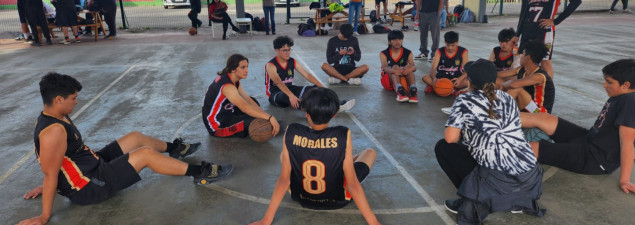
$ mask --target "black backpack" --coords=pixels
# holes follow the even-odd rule
[[[252,22],[253,30],[258,31],[266,31],[266,27],[265,26],[262,22],[262,21],[259,17],[255,17],[253,21]]]
[[[386,33],[388,32],[385,27],[380,24],[375,24],[373,27],[374,34],[375,33]]]
[[[458,15],[457,22],[460,20],[460,16],[464,10],[464,6],[463,6],[460,4],[459,4],[455,6],[453,10],[454,15]]]
[[[376,10],[372,10],[370,13],[370,22],[373,23],[377,22]]]
[[[306,23],[311,27],[309,28],[315,30],[316,26],[316,24],[312,18],[309,18]]]
[[[298,25],[298,32],[297,30],[298,35],[303,35],[301,34],[308,30],[312,30],[310,26],[308,25],[310,24],[303,23]]]

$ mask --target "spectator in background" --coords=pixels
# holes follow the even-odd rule
[[[358,36],[359,35],[358,30],[358,23],[361,10],[362,6],[362,1],[360,0],[350,0],[349,7],[349,11],[348,24],[352,24],[354,18],[353,35]]]
[[[192,27],[198,28],[201,27],[203,22],[202,21],[198,19],[198,15],[201,11],[201,4],[200,0],[192,0],[191,2],[190,0],[190,5],[191,9],[188,14],[188,18],[190,19],[192,23]]]
[[[415,55],[415,59],[422,60],[426,58],[430,61],[432,61],[437,50],[439,45],[440,32],[439,19],[439,15],[443,6],[443,0],[416,0],[417,13],[414,19],[419,21],[420,37],[420,48],[419,46],[420,54],[416,56]],[[428,45],[428,32],[429,30],[432,37],[432,45],[430,50],[427,49]]]
[[[33,46],[41,46],[38,34],[37,26],[40,26],[41,29],[47,44],[50,45],[52,44],[51,38],[48,27],[46,21],[44,12],[44,8],[42,0],[26,0],[25,5],[25,15],[31,28],[32,34],[32,38],[33,40],[31,44]]]
[[[21,25],[21,29],[22,33],[17,37],[14,39],[17,41],[24,40],[24,42],[28,42],[32,41],[32,38],[30,33],[29,32],[25,8],[26,4],[25,5],[26,0],[17,0],[17,6],[19,17],[19,18]]]
[[[228,27],[228,25],[231,25],[233,31],[238,32],[239,30],[232,22],[229,16],[226,12],[228,8],[226,4],[220,0],[213,0],[213,2],[209,4],[209,19],[213,21],[214,22],[218,22],[223,24],[223,35],[222,39],[226,41],[226,34]]]
[[[117,9],[116,0],[87,0],[86,8],[90,11],[101,11],[101,12],[108,27],[109,33],[104,39],[112,39],[116,38],[117,34],[116,19],[116,13]],[[86,19],[89,23],[93,23],[93,18],[91,14],[86,14]],[[91,27],[86,27],[86,35],[91,35]]]
[[[631,12],[628,8],[628,0],[621,0],[623,7],[623,13],[631,13]],[[618,1],[619,0],[614,0],[611,6],[609,13],[614,13],[614,9]]]
[[[269,35],[270,31],[274,35],[276,34],[275,29],[275,9],[274,0],[263,0],[263,7],[265,22],[264,24],[265,26],[266,35]]]
[[[56,0],[50,2],[55,5],[57,12],[55,20],[55,25],[61,27],[64,35],[64,39],[58,43],[63,44],[70,44],[71,40],[68,34],[68,27],[71,27],[74,37],[73,42],[79,43],[80,39],[78,36],[77,17],[75,4],[74,0]],[[39,7],[41,10],[43,7],[40,2]],[[44,15],[43,10],[41,13],[42,17]]]
[[[56,15],[56,11],[54,7],[51,5],[45,2],[41,2],[43,3],[43,7],[46,20],[49,23],[54,23]]]
[[[447,14],[449,11],[449,5],[448,0],[444,0],[444,3],[443,3],[439,18],[440,25],[440,29],[442,30],[446,28]]]

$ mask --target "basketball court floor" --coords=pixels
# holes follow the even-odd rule
[[[118,39],[93,42],[87,39],[79,44],[47,46],[36,48],[8,39],[0,39],[0,133],[0,224],[13,224],[41,213],[41,199],[25,200],[21,197],[29,190],[41,184],[43,175],[33,153],[33,128],[42,106],[37,83],[46,72],[51,71],[72,75],[85,86],[79,94],[79,103],[71,116],[91,148],[98,149],[130,131],[138,131],[167,141],[180,136],[187,141],[203,143],[202,149],[183,160],[192,164],[203,160],[234,164],[235,170],[228,178],[206,186],[194,185],[191,177],[160,176],[146,169],[141,174],[141,181],[101,204],[89,206],[74,205],[60,195],[56,197],[50,224],[246,224],[260,219],[265,212],[280,169],[279,157],[282,134],[263,144],[246,139],[219,139],[208,136],[201,120],[201,106],[206,89],[223,67],[229,54],[245,54],[250,61],[248,78],[242,82],[247,92],[258,100],[265,110],[279,118],[283,126],[294,122],[306,123],[304,113],[298,110],[275,108],[268,104],[264,90],[264,64],[275,55],[272,45],[273,36],[242,37],[225,41],[212,40],[209,28],[196,36],[188,36],[185,31],[142,34],[121,33]],[[446,116],[439,108],[451,106],[453,99],[421,94],[419,104],[396,103],[394,93],[383,90],[379,83],[379,51],[387,47],[386,34],[370,34],[359,36],[363,63],[371,67],[359,86],[329,85],[343,99],[356,99],[357,104],[351,111],[339,114],[330,124],[347,126],[352,130],[354,153],[370,147],[378,151],[378,158],[363,186],[371,206],[383,224],[456,224],[456,217],[443,208],[443,200],[456,198],[456,190],[437,164],[433,150],[435,142],[442,138]],[[577,13],[558,26],[553,62],[555,72],[556,100],[553,113],[586,127],[591,126],[607,97],[602,87],[603,80],[601,68],[610,62],[635,55],[635,17],[631,15],[611,15],[603,13]],[[602,176],[580,175],[543,165],[545,170],[541,206],[549,210],[543,218],[500,211],[487,217],[485,224],[630,224],[634,219],[635,195],[622,193],[618,188],[619,172]],[[286,196],[273,224],[365,224],[354,203],[336,211],[318,211],[304,209]],[[488,58],[492,48],[498,45],[497,34],[503,27],[516,27],[517,17],[495,17],[487,24],[463,24],[451,29],[460,32],[460,46],[468,47],[470,59]],[[324,83],[328,80],[319,67],[324,60],[327,37],[300,37],[295,32],[297,25],[280,25],[279,35],[288,34],[296,40],[291,55]],[[428,61],[417,61],[416,81],[420,91],[426,88],[420,78],[431,69]],[[417,54],[419,33],[409,30],[403,44]],[[298,76],[297,80],[301,85],[307,82]]]

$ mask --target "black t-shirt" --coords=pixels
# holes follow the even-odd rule
[[[352,36],[345,40],[341,40],[337,35],[328,40],[326,56],[327,58],[327,62],[332,65],[348,65],[355,66],[355,61],[359,61],[361,58],[361,50],[358,43],[358,39]],[[348,51],[354,51],[353,55],[340,55],[339,53],[342,48]]]
[[[514,59],[513,52],[510,52],[508,56],[507,54],[506,56],[501,55],[501,48],[498,46],[493,49],[494,57],[494,64],[496,65],[497,71],[505,71],[511,69]]]
[[[234,85],[228,74],[218,76],[209,86],[206,93],[202,109],[202,114],[205,126],[210,133],[215,133],[220,128],[228,126],[228,124],[224,124],[223,122],[230,118],[235,109],[234,110],[235,105],[232,104],[222,92],[223,88],[227,85],[233,85],[237,88],[241,87],[239,81]]]
[[[63,126],[66,132],[66,136],[67,147],[58,176],[57,192],[64,196],[69,196],[79,191],[90,182],[90,179],[97,168],[99,164],[99,159],[93,151],[85,145],[79,131],[68,117],[66,118],[70,123],[58,119],[42,112],[38,118],[34,132],[35,153],[39,162],[40,154],[40,142],[39,137],[41,132],[52,126],[59,125]]]
[[[445,78],[452,79],[457,78],[461,76],[463,72],[463,68],[462,55],[468,50],[458,45],[456,53],[451,56],[447,54],[446,47],[438,48],[437,53],[440,57],[440,59],[436,69],[436,78],[440,79],[441,78]]]
[[[350,132],[348,128],[341,126],[327,128],[323,130],[314,130],[306,126],[295,123],[288,126],[285,136],[285,142],[289,155],[292,171],[291,170],[290,186],[291,194],[293,199],[300,202],[303,207],[314,209],[335,209],[343,207],[347,204],[350,197],[347,197],[346,191],[344,187],[344,180],[343,163],[346,151],[347,139]]]
[[[284,84],[288,86],[292,84],[294,78],[295,62],[294,58],[290,58],[287,62],[286,67],[282,67],[279,61],[278,62],[278,57],[275,57],[268,62],[271,63],[275,66],[279,77]],[[271,79],[267,71],[265,69],[266,80],[265,78],[266,93],[268,97],[274,93],[280,92],[280,90],[277,86]]]
[[[605,169],[609,173],[620,167],[621,159],[620,161],[621,155],[619,131],[620,126],[635,128],[635,93],[629,93],[608,99],[593,126],[590,130],[587,139],[591,145],[591,148],[597,155],[599,163],[604,165]]]

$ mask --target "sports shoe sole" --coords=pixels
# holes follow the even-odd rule
[[[344,104],[340,106],[340,108],[338,112],[348,111],[349,110],[353,108],[355,104],[355,99],[352,99],[348,101]]]
[[[447,107],[445,108],[441,108],[441,111],[444,113],[449,115],[451,112],[452,108],[451,107]]]
[[[458,211],[451,209],[448,205],[450,200],[446,200],[444,203],[445,208],[450,212],[454,214],[458,214]]]
[[[226,164],[228,165],[221,165],[221,166],[223,170],[224,171],[220,172],[218,176],[213,178],[201,178],[201,179],[197,181],[195,179],[195,183],[199,185],[205,185],[219,180],[222,179],[227,176],[233,171],[233,166],[230,164]]]

